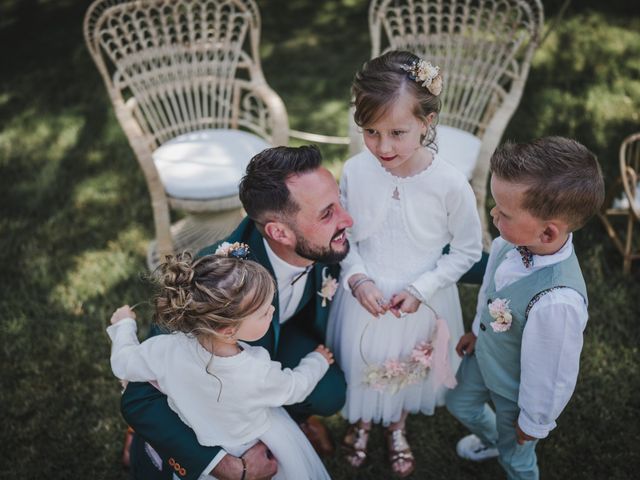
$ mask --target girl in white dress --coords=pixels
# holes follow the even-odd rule
[[[228,453],[239,457],[259,440],[265,443],[278,461],[277,479],[330,479],[320,459],[303,433],[281,406],[301,402],[308,396],[333,362],[332,353],[321,345],[305,357],[296,368],[283,370],[278,362],[271,361],[268,350],[238,341],[254,341],[263,337],[270,325],[274,309],[272,304],[275,288],[274,282],[267,270],[256,262],[243,260],[249,248],[243,244],[223,244],[214,255],[202,257],[192,262],[189,254],[170,259],[161,266],[160,293],[156,299],[156,321],[172,334],[154,336],[140,344],[136,335],[135,313],[127,306],[119,308],[112,316],[108,333],[113,342],[111,358],[112,370],[119,379],[133,381],[153,381],[157,388],[167,395],[169,405],[196,434],[200,444],[207,446],[220,446]]]
[[[458,358],[449,337],[456,339],[464,332],[456,282],[481,256],[481,230],[474,194],[465,176],[437,154],[433,145],[442,84],[440,69],[410,53],[394,51],[369,61],[356,75],[353,85],[356,123],[362,128],[367,150],[346,161],[341,178],[342,204],[354,218],[354,225],[350,233],[351,252],[342,263],[341,286],[333,303],[328,332],[329,343],[346,375],[348,386],[344,415],[351,424],[343,443],[347,448],[347,462],[358,468],[366,459],[366,447],[372,422],[386,425],[389,457],[394,474],[403,477],[413,473],[416,464],[404,432],[407,413],[433,414],[435,406],[443,404],[445,388],[454,387]]]

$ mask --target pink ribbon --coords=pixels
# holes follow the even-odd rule
[[[455,387],[457,383],[455,376],[452,371],[449,361],[449,350],[450,332],[447,323],[439,315],[436,319],[436,330],[435,337],[432,341],[433,348],[431,374],[436,388],[443,385],[450,389]]]

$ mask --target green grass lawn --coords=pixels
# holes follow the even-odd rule
[[[0,204],[0,356],[0,439],[5,463],[0,478],[125,479],[119,460],[125,425],[119,414],[119,384],[111,375],[108,360],[110,346],[103,328],[114,307],[148,298],[151,289],[144,278],[146,247],[153,234],[148,194],[142,174],[115,118],[101,79],[87,53],[82,36],[82,20],[89,1],[55,0],[0,1],[0,180],[3,194]],[[632,478],[640,468],[640,373],[637,365],[640,334],[640,264],[635,264],[630,277],[621,275],[622,260],[595,219],[574,237],[588,285],[591,305],[577,390],[550,437],[537,447],[542,478],[575,479]],[[504,137],[516,140],[551,134],[574,136],[598,154],[609,187],[617,175],[617,150],[623,137],[640,130],[640,9],[636,2],[591,0],[574,2],[535,57],[523,100]],[[262,52],[265,77],[286,103],[292,128],[334,135],[347,135],[349,87],[353,74],[370,53],[365,0],[319,1],[259,0],[263,18]],[[443,409],[433,417],[411,416],[408,433],[419,461],[414,479],[502,478],[497,461],[477,465],[458,460],[453,447],[465,430]],[[348,469],[338,457],[327,463],[334,479],[383,479],[391,477],[380,429],[373,433],[370,463],[358,473]],[[466,323],[472,319],[476,288],[462,287]],[[321,146],[327,160],[337,166],[346,156],[346,148]],[[337,416],[328,420],[337,439],[344,433],[346,423]],[[547,16],[552,18],[562,1],[546,1]],[[142,318],[150,318],[149,308],[141,308]]]

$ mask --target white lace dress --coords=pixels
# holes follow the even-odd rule
[[[406,386],[394,393],[369,387],[363,383],[368,365],[380,365],[386,361],[407,359],[416,345],[422,341],[432,341],[436,332],[436,319],[431,310],[421,304],[417,312],[400,319],[389,313],[376,318],[369,314],[341,284],[334,300],[328,330],[328,342],[346,376],[348,386],[346,403],[342,414],[351,423],[361,420],[387,425],[399,420],[403,410],[415,413],[433,414],[436,406],[442,405],[446,389],[433,370],[429,371],[424,379],[415,384]],[[407,229],[400,201],[393,201],[377,234],[358,243],[357,248],[369,275],[388,301],[394,293],[398,293],[424,272],[434,269],[437,261],[442,255],[443,245],[431,245],[412,241]],[[429,305],[440,315],[449,331],[440,333],[451,337],[448,341],[448,375],[441,372],[439,378],[451,377],[459,365],[459,359],[454,350],[455,344],[463,332],[462,314],[456,283],[437,291],[429,301]],[[417,181],[416,177],[393,179],[394,183]],[[429,207],[425,205],[425,221],[429,221]]]

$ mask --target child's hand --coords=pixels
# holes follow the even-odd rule
[[[537,440],[537,438],[531,436],[522,431],[517,421],[515,425],[517,437],[517,442],[519,445],[523,445],[526,441],[530,441]]]
[[[420,305],[420,300],[406,290],[405,290],[393,295],[389,303],[389,311],[398,318],[406,316],[408,314],[415,313],[418,309]]]
[[[115,324],[124,319],[129,318],[136,319],[136,314],[128,305],[124,305],[116,310],[113,314],[111,318],[111,324]]]
[[[333,354],[328,348],[321,344],[322,345],[318,345],[314,351],[320,353],[327,361],[329,365],[333,364],[334,363],[334,359]]]
[[[388,305],[385,301],[382,292],[378,289],[373,281],[369,280],[357,285],[355,291],[352,288],[352,293],[361,305],[371,314],[376,317],[385,313],[388,309]],[[350,277],[349,282],[350,286],[359,283],[357,281],[367,277],[362,274],[357,274]]]
[[[471,355],[474,351],[477,338],[473,332],[468,332],[461,337],[456,346],[456,351],[459,356],[462,357],[466,354],[467,355]]]

